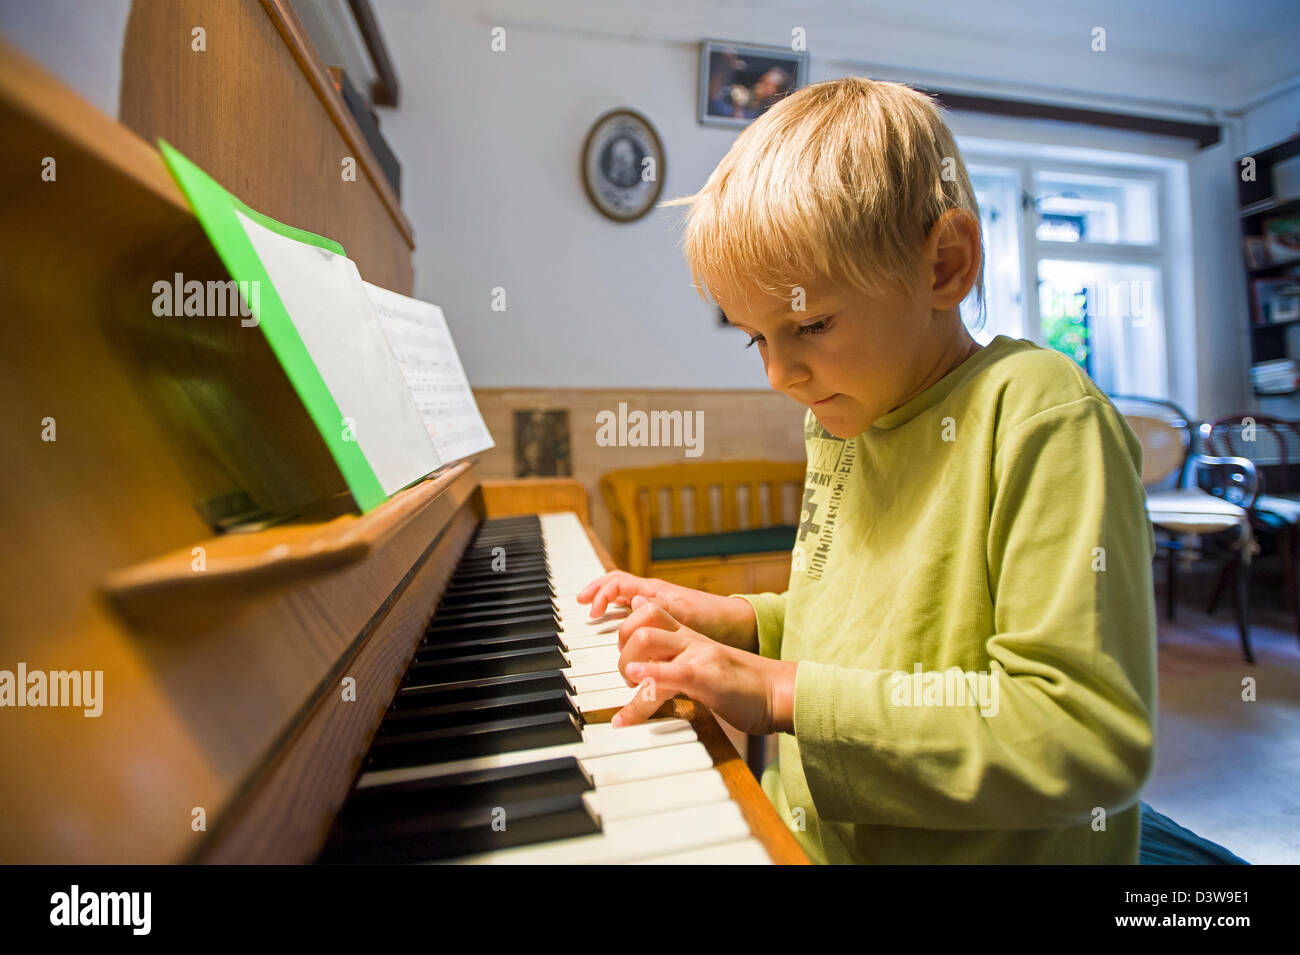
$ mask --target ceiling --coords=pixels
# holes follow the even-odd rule
[[[1300,34],[1300,2],[1292,0],[1047,0],[1031,3],[1008,0],[797,0],[550,0],[542,6],[521,5],[515,0],[484,0],[479,4],[485,21],[526,24],[531,27],[631,39],[694,43],[703,37],[787,45],[794,27],[803,27],[815,67],[826,73],[873,70],[884,79],[894,73],[950,79],[950,87],[1009,92],[1057,91],[1057,101],[1094,96],[1193,110],[1242,108],[1289,81],[1300,80],[1295,54]],[[377,8],[417,6],[423,0],[374,0]],[[1106,52],[1093,51],[1093,29],[1106,30]]]

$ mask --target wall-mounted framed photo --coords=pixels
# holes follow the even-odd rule
[[[631,109],[617,109],[604,114],[596,120],[585,141],[582,153],[582,178],[589,198],[599,211],[609,218],[622,222],[632,221],[645,215],[654,205],[660,194],[665,173],[665,156],[659,136],[647,118]]]
[[[516,478],[572,476],[569,409],[515,409],[514,414],[514,473]]]
[[[705,125],[743,127],[763,113],[782,97],[804,85],[807,78],[807,54],[780,47],[745,45],[715,40],[703,40],[700,48],[698,121]]]

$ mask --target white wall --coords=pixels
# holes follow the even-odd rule
[[[0,33],[5,39],[42,63],[82,96],[110,117],[118,118],[121,75],[121,52],[131,0],[0,0]]]
[[[655,210],[635,223],[619,224],[602,217],[587,200],[579,173],[579,150],[594,119],[611,108],[628,106],[648,116],[666,147],[663,198],[697,189],[734,139],[735,131],[695,125],[696,49],[506,27],[506,52],[492,53],[484,4],[379,3],[377,12],[401,79],[401,108],[382,115],[382,128],[403,163],[403,204],[416,230],[416,291],[443,306],[475,386],[623,386],[709,388],[766,387],[760,361],[736,329],[719,328],[712,310],[691,291],[689,271],[677,247],[681,209]],[[495,287],[506,289],[506,312],[492,312],[489,300]]]
[[[1288,89],[1266,99],[1244,113],[1242,154],[1259,150],[1291,137],[1300,135],[1300,80],[1296,80]]]

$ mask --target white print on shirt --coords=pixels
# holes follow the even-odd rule
[[[833,541],[840,507],[847,483],[847,476],[852,470],[856,455],[856,444],[831,435],[810,415],[805,426],[805,433],[808,461],[805,488],[795,549],[792,558],[792,571],[803,571],[812,580],[821,580]]]

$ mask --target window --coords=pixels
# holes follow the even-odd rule
[[[1041,259],[1038,266],[1041,342],[1073,358],[1108,394],[1136,394],[1164,397],[1165,368],[1162,323],[1155,321],[1160,312],[1158,295],[1159,270],[1149,265],[1055,259]]]
[[[1042,241],[1082,242],[1150,245],[1157,241],[1154,182],[1111,177],[1053,172],[1037,172],[1034,176],[1034,204],[1038,219],[1035,238]]]
[[[1165,186],[1161,171],[1014,159],[972,151],[966,161],[979,206],[985,246],[986,325],[972,334],[984,345],[996,335],[1027,338],[1068,355],[1107,392],[1169,397],[1164,306],[1169,255],[1161,243],[1161,198]],[[963,318],[973,326],[976,316],[973,297],[962,304]]]

